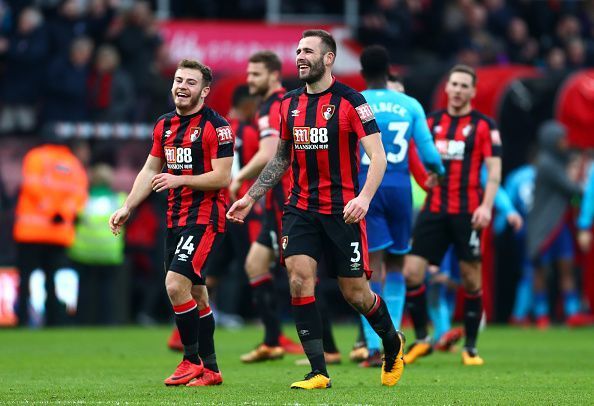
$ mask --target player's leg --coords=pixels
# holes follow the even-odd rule
[[[380,367],[382,363],[381,356],[381,346],[380,337],[376,334],[374,330],[363,313],[360,314],[360,315],[365,341],[367,345],[367,358],[359,364],[364,367]],[[373,271],[370,278],[369,283],[372,292],[379,295],[382,295],[382,287],[385,273],[384,262],[384,250],[369,252],[370,267]],[[368,228],[370,234],[374,233],[368,223]]]
[[[241,361],[247,363],[278,359],[283,357],[284,351],[280,345],[279,340],[281,329],[273,277],[270,268],[275,258],[274,248],[278,246],[278,240],[273,213],[267,213],[257,240],[251,246],[246,258],[245,267],[257,311],[264,325],[264,341],[253,350],[241,356]]]
[[[180,385],[189,383],[193,379],[199,377],[204,371],[204,366],[199,357],[199,331],[200,321],[199,306],[192,294],[193,285],[204,285],[204,279],[203,270],[213,249],[220,245],[222,236],[214,231],[212,225],[204,226],[200,225],[176,230],[168,230],[166,245],[166,265],[168,270],[165,280],[166,290],[175,314],[175,320],[184,349],[183,359],[173,374],[165,380],[165,385]],[[208,295],[200,296],[200,307],[205,308],[208,304]]]
[[[209,300],[207,288],[203,285],[194,285],[192,288],[192,296],[198,305],[199,317],[198,352],[204,366],[204,370],[202,375],[196,379],[188,383],[187,386],[206,386],[219,385],[223,382],[221,373],[218,367],[216,356],[214,341],[215,321],[213,313],[209,305]]]
[[[287,206],[283,215],[282,224],[283,235],[282,240],[282,252],[288,275],[292,307],[297,332],[303,348],[311,367],[311,372],[307,374],[303,380],[292,383],[290,388],[301,389],[322,389],[329,388],[331,384],[324,357],[322,323],[315,297],[316,276],[317,266],[322,253],[322,244],[319,225],[312,213]]]
[[[483,312],[482,289],[481,260],[481,230],[476,230],[472,228],[471,219],[471,214],[460,214],[451,217],[451,225],[455,238],[454,245],[456,254],[459,260],[461,279],[464,292],[464,325],[466,338],[462,355],[464,365],[482,365],[485,361],[478,355],[477,346],[477,341],[479,328]]]
[[[425,270],[429,264],[438,265],[441,261],[450,243],[450,237],[448,232],[446,215],[431,213],[423,211],[418,216],[413,232],[413,244],[410,255],[405,256],[403,271],[406,283],[406,305],[413,323],[416,339],[414,343],[409,347],[404,359],[405,363],[410,364],[415,362],[417,358],[431,354],[432,348],[428,328],[428,312],[425,281]]]
[[[28,327],[30,319],[29,315],[30,301],[30,287],[29,289],[30,278],[33,271],[40,266],[39,262],[41,253],[40,251],[39,244],[19,243],[17,246],[17,266],[19,273],[19,283],[17,311],[18,322],[20,327]]]

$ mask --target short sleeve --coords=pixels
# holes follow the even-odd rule
[[[279,100],[275,100],[266,111],[265,110],[258,120],[258,126],[260,137],[260,139],[265,138],[271,136],[278,137],[280,132],[280,109],[281,103]]]
[[[229,157],[233,157],[234,153],[234,134],[229,124],[224,119],[220,119],[216,123],[212,122],[205,126],[205,141],[208,143],[207,148],[211,159],[215,159]]]
[[[351,127],[359,139],[371,134],[380,132],[373,112],[363,95],[359,93],[354,93],[347,98],[349,105],[347,109],[347,116]]]
[[[285,109],[285,103],[289,103],[290,99],[286,99],[280,104],[279,117],[279,122],[280,138],[287,141],[292,141],[292,135],[289,130],[287,126],[287,120],[286,113],[284,113]]]
[[[152,138],[152,146],[150,151],[150,155],[163,159],[164,157],[162,142],[162,137],[164,126],[164,120],[159,120],[156,124],[153,129]]]
[[[488,118],[481,121],[479,131],[480,129],[481,150],[484,157],[501,157],[502,153],[502,144],[499,130],[498,129],[494,120]]]

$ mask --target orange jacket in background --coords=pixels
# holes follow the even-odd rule
[[[88,179],[83,165],[67,146],[49,144],[34,148],[27,153],[23,160],[23,180],[15,213],[14,238],[17,243],[30,243],[53,244],[67,247],[72,244],[75,236],[74,223],[76,216],[84,207],[88,193]]]

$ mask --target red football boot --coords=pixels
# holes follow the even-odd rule
[[[167,347],[174,351],[183,352],[183,344],[182,344],[180,336],[179,331],[175,326],[174,328],[169,339],[168,338]]]
[[[187,360],[183,360],[177,367],[174,373],[166,379],[164,382],[167,386],[184,385],[188,383],[193,379],[199,377],[203,374],[204,370],[203,364],[198,365],[191,362]]]
[[[285,353],[292,354],[304,354],[303,348],[302,347],[300,343],[297,343],[290,338],[286,336],[282,333],[279,337],[279,342],[280,346],[284,349]]]
[[[209,369],[205,368],[203,374],[198,378],[185,385],[189,387],[202,386],[210,386],[219,385],[223,383],[221,372],[215,372]]]

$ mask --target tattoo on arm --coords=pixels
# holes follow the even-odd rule
[[[248,192],[248,195],[256,201],[260,199],[265,193],[276,185],[280,180],[289,166],[291,161],[292,141],[280,139],[278,147],[275,156],[266,165],[251,188]]]

